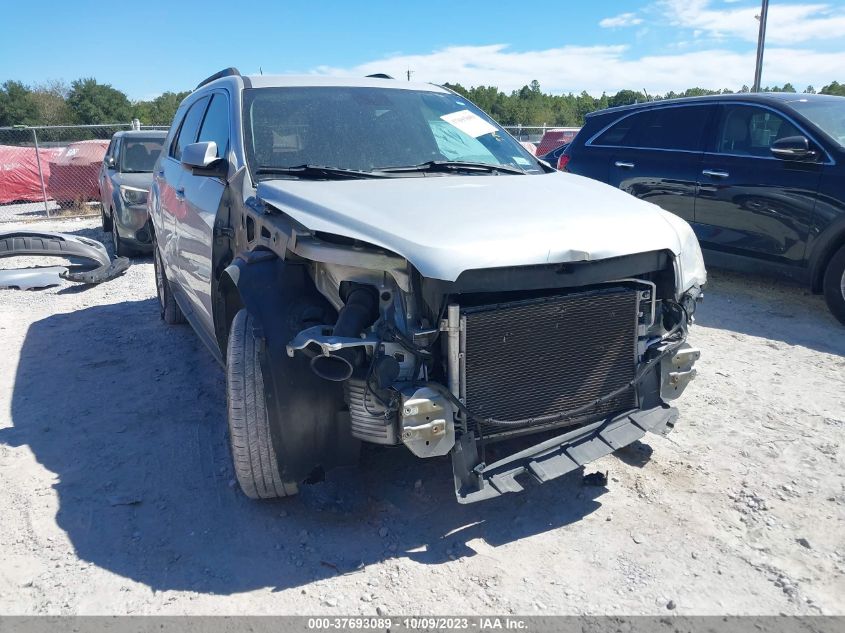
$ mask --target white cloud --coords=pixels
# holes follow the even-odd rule
[[[828,3],[806,4],[788,4],[772,3],[769,9],[767,25],[767,44],[793,44],[818,40],[840,39],[845,31],[845,12],[841,8],[835,9]],[[677,26],[693,29],[702,34],[717,38],[737,38],[750,42],[756,42],[760,23],[755,18],[760,12],[759,4],[747,7],[714,8],[711,0],[664,0],[659,4],[667,13],[671,23]]]
[[[556,93],[587,90],[590,94],[613,93],[621,89],[645,89],[651,94],[696,87],[715,89],[726,88],[736,89],[753,83],[755,54],[752,46],[745,52],[715,49],[628,58],[629,48],[624,46],[568,46],[560,48],[528,51],[513,51],[503,44],[479,46],[453,46],[418,55],[395,55],[346,68],[320,67],[312,71],[320,74],[362,76],[382,71],[400,79],[408,69],[414,71],[414,81],[460,83],[465,86],[492,85],[506,91],[517,89],[537,78],[544,91]],[[763,77],[764,86],[790,82],[800,89],[809,84],[821,86],[841,77],[845,61],[845,51],[828,53],[790,48],[769,47],[766,53]]]
[[[611,17],[603,19],[599,22],[599,26],[603,28],[615,28],[635,26],[643,23],[643,19],[636,16],[636,13],[624,13]]]

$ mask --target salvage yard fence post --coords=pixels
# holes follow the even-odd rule
[[[39,179],[44,205],[45,212],[48,218],[51,217],[43,172],[43,169],[41,161],[36,128],[32,128],[33,142],[34,144],[36,160],[38,169]]]
[[[100,207],[98,175],[107,149],[114,133],[123,130],[168,130],[169,126],[142,125],[138,118],[128,123],[76,125],[0,127],[0,222],[21,221],[53,217],[60,212],[65,215],[99,215]]]

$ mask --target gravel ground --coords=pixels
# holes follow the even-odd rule
[[[667,438],[652,436],[594,465],[611,477],[607,488],[585,487],[577,474],[484,503],[460,507],[454,499],[448,460],[420,461],[404,450],[367,449],[359,470],[306,489],[298,498],[268,503],[249,502],[236,488],[226,445],[224,375],[188,326],[167,327],[159,320],[150,259],[141,259],[121,278],[91,289],[70,285],[39,291],[0,290],[0,595],[0,614],[349,614],[402,613],[685,614],[845,614],[845,471],[845,336],[820,299],[793,285],[714,271],[690,341],[703,349],[698,376],[680,401],[681,421]],[[94,220],[67,220],[37,226],[103,238]]]

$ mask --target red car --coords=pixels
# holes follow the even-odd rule
[[[63,207],[71,206],[76,203],[99,199],[98,178],[99,170],[109,144],[109,140],[88,140],[71,143],[55,158],[49,162],[49,175],[46,186],[48,196],[56,201]]]

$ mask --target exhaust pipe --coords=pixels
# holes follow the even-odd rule
[[[348,294],[344,305],[339,312],[332,334],[334,336],[352,338],[360,336],[363,330],[373,324],[378,317],[378,299],[374,287],[362,285],[355,285]],[[328,356],[322,355],[314,357],[311,362],[311,369],[317,376],[330,381],[341,382],[351,378],[355,366],[360,364],[361,351],[356,348],[351,348],[332,353]]]

